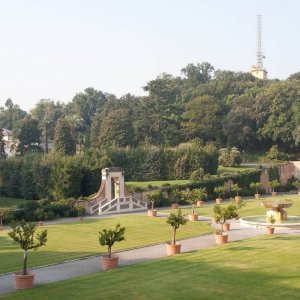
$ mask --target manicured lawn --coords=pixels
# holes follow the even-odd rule
[[[27,201],[30,201],[28,200],[27,200],[15,198],[0,197],[0,207],[11,207],[16,206],[23,203]]]
[[[283,194],[285,195],[280,195],[276,197],[269,196],[265,196],[258,200],[251,197],[244,198],[247,205],[240,210],[240,216],[261,215],[266,214],[267,209],[261,205],[261,201],[273,201],[280,200],[291,199],[294,203],[292,207],[287,209],[288,215],[300,215],[300,196],[295,194]],[[214,203],[210,202],[209,204],[206,204],[202,207],[197,207],[196,212],[201,216],[212,216],[212,211]],[[191,212],[191,208],[183,208],[182,211],[183,215]],[[228,199],[222,202],[225,206],[228,203]],[[164,210],[162,212],[170,212],[173,210]]]
[[[137,299],[141,300],[146,299],[167,300],[172,299],[243,299],[247,300],[257,299],[266,300],[299,299],[300,288],[300,261],[297,254],[300,246],[300,235],[279,235],[269,236],[265,235],[261,237],[214,247],[208,249],[135,265],[119,268],[114,270],[96,273],[91,275],[78,277],[74,279],[59,282],[4,296],[5,299],[27,299],[34,300],[79,299],[83,300],[96,299],[119,299],[126,300]]]
[[[255,169],[253,168],[255,167],[247,166],[231,167],[227,167],[219,166],[217,173],[219,174],[226,173],[234,173],[243,172],[247,171]]]
[[[160,187],[168,184],[171,185],[176,185],[185,184],[191,182],[188,180],[170,180],[166,181],[151,181],[133,182],[126,182],[126,185],[128,189],[132,190],[135,188],[139,188],[143,189],[148,187],[150,185],[153,187]]]
[[[149,245],[165,242],[171,240],[172,230],[171,226],[166,223],[166,219],[160,217],[154,218],[138,215],[127,215],[125,216],[116,216],[108,218],[93,219],[63,224],[44,226],[48,231],[48,241],[47,245],[29,253],[29,267],[37,266],[59,262],[66,260],[95,255],[105,252],[106,248],[100,246],[98,241],[99,231],[105,228],[113,228],[118,223],[127,228],[125,233],[126,241],[118,243],[114,246],[113,251],[136,248]],[[21,266],[22,258],[21,251],[7,235],[7,232],[0,232],[0,273],[19,270]],[[188,224],[178,230],[177,237],[179,239],[202,235],[213,231],[206,222],[188,222]]]

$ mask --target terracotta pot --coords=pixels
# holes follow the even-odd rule
[[[260,198],[260,194],[255,194],[255,198],[258,199]]]
[[[108,257],[108,255],[104,255],[102,256],[101,257],[101,261],[102,269],[106,270],[116,268],[118,265],[119,256],[117,255],[111,255],[111,257]]]
[[[272,196],[277,196],[279,194],[276,192],[272,192]]]
[[[44,225],[43,221],[39,221],[37,224],[37,226],[43,226]]]
[[[148,210],[148,216],[152,217],[156,217],[157,215],[157,210]]]
[[[14,273],[15,284],[15,288],[18,289],[25,289],[30,288],[33,286],[34,278],[35,274],[32,272],[27,271],[27,275],[22,275],[22,271],[20,271]]]
[[[204,205],[204,201],[200,200],[197,201],[197,206],[199,207]]]
[[[198,221],[198,214],[189,214],[188,217],[189,217],[189,221]]]
[[[222,198],[218,197],[217,199],[216,197],[216,203],[219,204],[222,202]]]
[[[223,234],[222,234],[215,232],[215,238],[216,244],[220,245],[228,242],[228,233],[224,233],[223,231]]]
[[[300,197],[300,191],[299,189],[298,194]]]
[[[227,232],[230,230],[230,223],[225,223],[223,226],[223,230]]]
[[[236,202],[240,202],[241,200],[241,196],[236,196],[234,197]]]
[[[0,226],[0,231],[4,231],[4,227],[2,226]]]
[[[167,249],[167,255],[170,256],[177,254],[179,254],[181,249],[181,244],[177,244],[173,245],[171,243],[167,243],[166,245]]]
[[[267,234],[274,234],[274,232],[275,228],[273,227],[266,227]]]
[[[177,203],[172,203],[172,209],[178,209],[179,208],[179,204]]]

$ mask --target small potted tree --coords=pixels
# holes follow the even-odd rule
[[[24,289],[32,287],[34,279],[35,273],[27,271],[27,263],[28,251],[32,249],[36,250],[40,247],[46,244],[47,240],[47,230],[43,230],[41,233],[35,234],[37,228],[36,223],[27,223],[24,221],[19,222],[15,222],[11,223],[12,230],[7,234],[17,243],[18,243],[23,250],[23,270],[18,272],[14,272],[15,284],[16,289]]]
[[[215,222],[221,225],[221,231],[215,233],[216,244],[220,244],[227,243],[228,239],[228,233],[227,233],[230,229],[230,224],[226,223],[229,220],[238,218],[238,210],[244,206],[246,204],[241,201],[237,203],[232,202],[227,206],[222,206],[219,204],[215,204],[213,208],[214,218],[217,221]]]
[[[172,202],[172,209],[178,209],[179,207],[180,196],[181,196],[178,188],[174,189],[170,192],[170,198]]]
[[[276,196],[279,194],[275,191],[280,185],[280,184],[278,180],[271,180],[273,181],[269,182],[270,187],[271,185],[272,191],[272,196]]]
[[[216,203],[219,204],[222,202],[222,196],[223,196],[225,192],[225,188],[224,185],[220,185],[222,186],[218,186],[214,188],[214,192],[218,195],[218,198],[216,198]]]
[[[267,226],[266,229],[268,234],[274,234],[274,230],[275,230],[274,224],[276,221],[275,217],[271,214],[272,215],[268,216],[268,220],[271,225],[272,226]]]
[[[215,232],[215,239],[217,244],[220,244],[227,243],[228,239],[228,234],[224,229],[224,225],[226,222],[229,216],[228,217],[228,212],[227,207],[223,206],[222,206],[219,204],[215,204],[213,208],[214,218],[216,222],[217,223],[221,225],[221,231],[217,232]]]
[[[206,188],[203,187],[203,188],[194,189],[195,196],[196,196],[198,200],[197,201],[197,206],[200,207],[204,205],[204,201],[203,200],[207,197],[207,193]]]
[[[170,214],[167,219],[167,223],[171,225],[173,229],[172,241],[171,243],[167,243],[167,253],[169,256],[180,253],[181,245],[181,244],[176,243],[176,232],[180,225],[185,225],[187,221],[182,215],[181,210],[182,209],[178,209],[177,214],[173,213]]]
[[[112,251],[112,246],[113,246],[115,242],[120,242],[124,240],[125,240],[124,233],[125,235],[125,227],[121,227],[121,225],[117,224],[115,228],[116,229],[103,229],[103,230],[99,232],[99,242],[101,246],[107,246],[108,251],[106,255],[101,255],[101,260],[102,268],[106,270],[107,269],[112,269],[117,267],[118,265],[119,256],[117,255],[113,255],[111,251]]]
[[[292,185],[297,189],[298,195],[300,195],[300,181],[298,180],[294,180],[296,181],[293,181]]]
[[[3,224],[3,220],[10,211],[10,209],[9,208],[1,207],[0,208],[0,231],[3,231],[4,229]]]
[[[151,205],[151,209],[148,210],[148,216],[152,217],[156,217],[157,215],[157,210],[154,210],[154,206],[156,202],[157,204],[160,198],[160,193],[159,191],[155,191],[148,194],[148,198],[150,199]]]
[[[241,200],[241,195],[240,197],[239,193],[242,189],[240,188],[238,184],[234,184],[231,186],[231,190],[236,193],[235,197],[234,198],[236,202],[242,201]]]
[[[259,192],[262,187],[262,184],[259,182],[251,182],[250,185],[250,189],[254,190],[256,192],[255,194],[255,198],[258,199],[260,198],[260,194]]]

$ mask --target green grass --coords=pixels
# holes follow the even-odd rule
[[[249,166],[245,167],[247,166],[231,167],[227,167],[219,166],[218,169],[217,173],[219,174],[228,173],[234,173],[243,172],[247,171],[252,170],[255,168],[251,166]]]
[[[171,226],[167,224],[165,218],[151,218],[146,216],[136,215],[128,215],[124,216],[116,216],[108,218],[93,219],[63,224],[44,226],[48,231],[48,240],[47,245],[29,253],[29,267],[32,267],[65,261],[66,260],[95,255],[106,252],[106,248],[100,246],[98,239],[99,231],[105,228],[112,228],[118,223],[126,227],[125,241],[114,244],[113,251],[117,251],[141,247],[165,242],[171,240],[172,232]],[[0,273],[11,271],[15,271],[21,268],[22,262],[22,256],[21,249],[7,236],[7,232],[0,232]],[[179,239],[187,238],[204,234],[213,231],[206,222],[189,222],[178,230],[177,237]]]
[[[291,199],[294,203],[292,207],[287,209],[288,215],[300,215],[300,196],[293,194],[283,194],[275,197],[269,196],[265,196],[258,200],[251,197],[244,198],[245,203],[246,201],[246,206],[241,209],[239,214],[242,216],[261,215],[265,215],[267,210],[261,205],[261,201],[272,201],[279,200]],[[194,210],[201,216],[212,216],[213,204],[214,206],[215,202],[211,202],[206,204],[202,207],[198,207]],[[191,212],[191,208],[182,208],[182,213],[187,214]],[[228,200],[224,200],[222,206],[228,204]],[[169,213],[173,211],[169,209],[161,211]]]
[[[0,207],[12,207],[16,206],[20,204],[22,204],[30,200],[27,200],[15,198],[0,197]]]
[[[177,185],[186,184],[190,182],[189,180],[169,180],[165,181],[150,181],[132,182],[126,182],[126,185],[128,189],[132,190],[136,188],[146,189],[150,184],[153,187],[161,187],[168,184],[171,185]]]
[[[172,299],[205,299],[210,300],[221,299],[264,300],[299,299],[300,291],[300,261],[297,254],[300,246],[300,235],[278,235],[270,236],[266,235],[245,241],[236,242],[199,251],[120,268],[113,270],[93,274],[42,286],[4,296],[5,299],[29,299],[34,300],[79,299],[83,300],[98,299],[119,299],[126,300],[136,299],[140,300],[147,299],[165,300]]]

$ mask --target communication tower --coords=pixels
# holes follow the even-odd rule
[[[261,79],[267,79],[267,72],[263,67],[263,59],[266,57],[263,55],[262,48],[262,17],[261,15],[257,15],[257,45],[256,60],[256,64],[251,66],[250,72],[253,76],[258,78]]]

